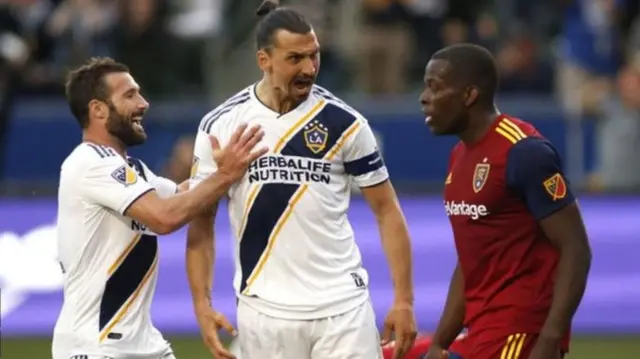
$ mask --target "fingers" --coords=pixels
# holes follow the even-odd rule
[[[246,129],[248,125],[245,123],[243,123],[236,129],[230,138],[229,144],[236,144],[239,140]]]
[[[387,323],[384,324],[383,332],[381,338],[381,345],[386,345],[391,341],[391,337],[392,333],[393,330],[391,325]]]
[[[210,135],[212,136],[209,136],[210,141],[213,151],[217,151],[220,150],[220,145],[219,141],[216,136]]]
[[[255,139],[255,137],[260,136],[259,140],[258,141],[263,138],[262,137],[264,134],[259,125],[254,125],[247,131],[245,131],[238,141],[237,144],[240,148],[247,148],[248,144],[251,140]]]
[[[260,149],[251,153],[249,156],[248,163],[251,163],[262,156],[266,154],[269,150],[269,149],[270,148],[264,147]]]
[[[406,337],[405,337],[403,332],[396,332],[395,345],[393,358],[398,359],[402,358],[407,351],[405,348],[406,344]]]
[[[210,351],[216,358],[227,359],[235,359],[235,356],[226,349],[219,339],[217,335],[212,335],[207,337],[207,346],[209,347]]]
[[[258,127],[254,133],[253,131],[253,127],[252,130],[248,132],[254,134],[242,145],[241,150],[244,151],[249,152],[263,139],[264,135],[264,131],[259,128]]]
[[[235,336],[237,335],[237,332],[233,326],[225,316],[219,313],[216,319],[216,324],[217,322],[218,326],[222,328],[232,335]]]

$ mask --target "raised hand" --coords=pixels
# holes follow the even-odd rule
[[[227,175],[235,181],[241,178],[245,173],[249,165],[255,160],[268,152],[268,148],[264,147],[254,151],[257,144],[262,140],[264,133],[260,126],[255,126],[247,130],[248,125],[242,124],[236,130],[231,137],[227,145],[222,149],[219,142],[215,136],[210,137],[214,160],[218,167],[218,172]]]

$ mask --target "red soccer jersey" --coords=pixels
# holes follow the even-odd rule
[[[538,225],[538,221],[575,200],[564,179],[559,156],[553,146],[530,124],[506,115],[500,115],[485,136],[471,147],[461,143],[452,150],[444,194],[445,209],[452,226],[460,267],[464,277],[466,308],[465,324],[469,329],[470,338],[475,334],[489,337],[506,336],[517,333],[539,333],[550,309],[559,254]],[[563,346],[568,349],[568,334]]]

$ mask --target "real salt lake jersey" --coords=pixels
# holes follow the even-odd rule
[[[271,151],[251,164],[246,175],[230,189],[228,210],[235,242],[236,268],[234,286],[240,299],[265,314],[286,319],[315,319],[339,314],[353,309],[368,299],[368,275],[362,265],[360,252],[347,216],[352,182],[361,187],[373,186],[388,180],[388,174],[372,131],[364,117],[323,88],[314,86],[308,99],[291,112],[282,115],[265,106],[256,96],[254,85],[240,92],[206,115],[200,123],[195,145],[191,185],[195,186],[218,169],[212,157],[209,135],[215,135],[223,147],[240,124],[261,125],[266,133],[259,146],[267,146]]]
[[[64,274],[64,303],[54,330],[53,343],[53,354],[55,359],[66,359],[74,355],[100,355],[116,358],[157,358],[171,349],[160,333],[153,326],[150,316],[150,308],[157,278],[158,252],[157,236],[142,224],[122,215],[132,203],[146,193],[155,189],[160,196],[170,196],[176,192],[177,187],[174,182],[154,175],[141,161],[131,158],[126,160],[109,147],[82,142],[62,163],[59,185],[57,231],[59,261]]]

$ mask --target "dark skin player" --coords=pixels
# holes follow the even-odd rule
[[[495,84],[484,76],[488,69],[474,68],[474,60],[466,59],[464,68],[444,59],[433,59],[427,64],[424,78],[425,88],[419,99],[429,128],[435,135],[455,135],[466,144],[472,144],[481,139],[492,125],[499,113],[494,103]],[[574,202],[539,221],[539,225],[552,243],[558,249],[560,257],[555,282],[553,299],[547,318],[528,359],[550,359],[561,358],[559,347],[564,334],[569,330],[573,316],[583,296],[591,260],[591,253],[585,228],[578,205]],[[427,359],[440,359],[444,349],[448,347],[463,328],[464,312],[464,283],[458,265],[452,277],[448,298]],[[476,46],[463,44],[458,46]]]

